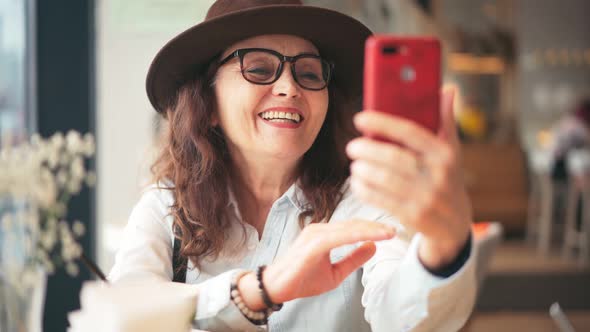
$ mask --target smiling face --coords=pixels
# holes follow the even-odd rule
[[[328,88],[317,91],[304,89],[294,80],[291,69],[291,63],[286,62],[280,77],[273,83],[266,85],[258,85],[247,81],[242,74],[239,57],[235,57],[220,67],[217,73],[214,86],[217,103],[217,110],[212,123],[221,127],[232,155],[238,153],[247,156],[249,160],[261,160],[271,158],[278,158],[291,161],[298,161],[312,145],[325,119],[328,107]],[[253,48],[262,48],[272,50],[287,56],[294,56],[306,53],[319,54],[318,50],[311,42],[295,36],[285,35],[264,35],[241,41],[228,48],[222,55],[222,59],[238,49]]]

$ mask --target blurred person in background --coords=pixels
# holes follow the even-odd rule
[[[302,5],[298,0],[218,0],[210,7],[206,20],[175,37],[159,51],[148,72],[147,89],[152,106],[168,121],[164,146],[153,168],[154,182],[133,209],[109,279],[113,282],[148,278],[192,284],[199,289],[194,327],[214,331],[256,331],[265,326],[274,331],[457,331],[466,321],[474,305],[476,288],[470,205],[463,183],[459,162],[459,145],[453,118],[453,93],[443,93],[441,105],[442,124],[438,134],[433,134],[411,122],[369,110],[355,115],[354,103],[361,97],[364,41],[372,32],[357,20],[334,11]],[[358,132],[401,141],[405,147],[360,136]]]
[[[580,101],[576,106],[573,111],[569,112],[556,123],[551,131],[551,137],[552,139],[550,147],[551,159],[553,162],[551,173],[552,179],[555,183],[563,185],[567,183],[574,186],[574,183],[567,182],[573,180],[579,181],[587,178],[585,177],[571,177],[568,173],[568,153],[576,149],[590,149],[590,99],[586,98]],[[582,219],[582,199],[580,196],[577,200],[575,209],[576,227],[581,227]],[[566,204],[564,195],[554,198],[557,206],[556,213],[562,215]],[[575,185],[585,187],[590,184],[580,182]]]
[[[567,177],[566,157],[568,152],[573,149],[585,148],[590,147],[590,98],[584,98],[578,103],[573,111],[568,113],[558,121],[551,131],[552,143],[550,147],[554,162],[552,173],[553,178],[558,181],[565,181]]]

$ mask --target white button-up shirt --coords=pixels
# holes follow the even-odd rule
[[[268,329],[273,332],[286,331],[456,331],[465,323],[474,305],[476,292],[475,261],[476,254],[472,246],[469,258],[459,271],[447,278],[437,277],[425,269],[417,257],[422,234],[409,234],[397,219],[360,201],[347,189],[342,200],[330,219],[331,224],[357,218],[392,224],[398,229],[394,239],[378,242],[375,255],[359,269],[346,278],[336,289],[317,296],[297,299],[285,303],[281,311],[271,314]],[[302,191],[295,183],[272,205],[260,240],[255,228],[242,222],[233,195],[228,207],[235,217],[224,248],[216,260],[204,259],[199,270],[189,263],[185,282],[199,288],[194,327],[212,331],[257,331],[262,330],[248,321],[230,299],[230,284],[233,274],[242,269],[254,270],[259,265],[268,265],[285,253],[301,232],[298,217],[305,203]],[[153,186],[143,194],[131,213],[109,280],[114,281],[132,278],[154,278],[162,280],[173,280],[172,257],[174,238],[169,207],[173,204],[173,196],[170,191]],[[331,251],[332,261],[337,261],[346,255],[355,246],[344,246]]]

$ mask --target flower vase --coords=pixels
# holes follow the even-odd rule
[[[47,275],[41,268],[25,272],[29,274],[26,278],[35,283],[27,285],[17,285],[0,277],[0,309],[0,331],[13,332],[40,332],[42,331]]]
[[[42,325],[47,278],[47,274],[42,266],[30,259],[34,247],[33,243],[38,233],[35,227],[31,227],[31,214],[32,206],[24,201],[5,195],[0,197],[0,331],[13,332],[42,332]]]

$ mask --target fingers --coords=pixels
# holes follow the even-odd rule
[[[398,195],[390,193],[383,193],[377,190],[364,181],[356,177],[352,177],[350,181],[351,189],[360,200],[366,203],[390,212],[393,215],[400,217],[399,211],[403,211],[404,207],[408,209],[410,204],[415,204],[411,200],[415,199],[415,195],[409,194],[406,196]]]
[[[374,242],[370,241],[364,243],[359,247],[354,250],[348,255],[333,265],[334,276],[338,283],[342,282],[345,278],[360,267],[372,257],[376,251],[376,247]]]
[[[458,211],[454,211],[452,206],[445,201],[443,195],[434,193],[422,185],[418,185],[411,192],[404,196],[402,191],[385,191],[380,187],[375,187],[357,178],[351,178],[351,188],[357,197],[363,201],[376,207],[388,211],[393,215],[397,217],[402,224],[407,227],[421,232],[431,234],[435,233],[446,232],[447,225],[455,219]]]
[[[456,123],[454,113],[454,100],[455,92],[452,88],[441,92],[441,117],[442,121],[440,130],[439,131],[439,137],[450,143],[457,148],[459,147],[460,141],[458,136]]]
[[[363,241],[378,241],[390,239],[395,236],[395,228],[381,223],[369,221],[357,220],[343,222],[326,224],[317,224],[308,226],[304,229],[306,240],[314,246],[314,250],[324,251],[328,251],[334,248],[348,244],[352,244]]]
[[[355,115],[354,122],[356,128],[364,134],[374,135],[385,138],[389,140],[399,142],[420,154],[433,150],[438,149],[441,144],[438,138],[426,129],[410,120],[384,113],[373,111],[364,111]]]
[[[418,184],[416,174],[418,170],[416,166],[410,167],[411,166],[403,167],[400,165],[398,169],[393,169],[377,164],[366,162],[362,160],[356,160],[351,165],[351,173],[354,179],[360,179],[372,187],[379,188],[385,192],[390,192],[394,197],[401,198],[410,196]]]
[[[401,172],[406,171],[407,175],[413,174],[415,172],[417,156],[407,149],[388,143],[378,141],[364,137],[353,139],[347,146],[346,151],[348,156],[353,160],[361,160],[380,165],[387,168],[391,168],[391,165],[396,165],[395,169]]]

